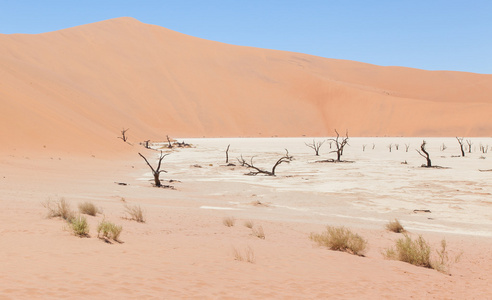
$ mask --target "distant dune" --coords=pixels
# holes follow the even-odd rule
[[[398,67],[383,67],[363,63],[317,57],[304,54],[230,45],[188,36],[157,26],[145,24],[131,18],[119,18],[58,31],[34,35],[18,34],[0,35],[0,102],[1,150],[50,148],[74,152],[113,149],[122,142],[117,137],[121,129],[126,128],[131,142],[136,143],[147,139],[163,140],[167,134],[180,137],[315,136],[333,135],[334,127],[343,133],[347,128],[352,136],[492,136],[492,75],[445,71],[428,71]]]

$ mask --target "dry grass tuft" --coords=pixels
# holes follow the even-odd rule
[[[398,260],[418,266],[434,269],[440,272],[447,273],[450,267],[450,261],[447,249],[447,244],[444,238],[441,242],[441,248],[436,251],[437,257],[433,259],[431,256],[432,251],[430,246],[420,235],[416,240],[412,240],[406,233],[404,237],[396,241],[396,249],[391,248],[386,250],[385,256],[390,259]],[[453,260],[456,262],[458,261],[462,253],[461,253]]]
[[[405,232],[405,230],[404,228],[398,220],[398,219],[393,220],[395,221],[391,221],[386,224],[386,229],[393,232],[397,233],[401,233]]]
[[[404,237],[397,240],[395,249],[391,248],[386,250],[385,256],[388,258],[398,260],[409,263],[414,265],[428,268],[432,268],[430,256],[431,252],[431,248],[429,244],[420,236],[416,240],[412,240],[406,233]]]
[[[76,236],[83,237],[89,237],[89,227],[87,221],[85,217],[79,215],[78,217],[74,218],[70,221],[70,226],[73,232]]]
[[[250,263],[254,263],[255,261],[255,256],[254,252],[252,248],[248,246],[244,251],[245,252],[242,252],[236,248],[233,248],[233,253],[235,260],[240,261],[245,261]]]
[[[250,229],[252,229],[254,225],[253,221],[249,220],[247,220],[244,222],[244,226]]]
[[[44,207],[48,209],[48,215],[47,215],[49,218],[58,217],[70,222],[71,220],[75,218],[75,213],[71,209],[69,203],[63,198],[59,199],[61,200],[56,201],[48,200],[44,203],[43,204]]]
[[[143,213],[143,212],[140,206],[131,206],[125,205],[125,211],[129,216],[129,218],[127,219],[134,220],[141,223],[145,223],[145,219]]]
[[[98,226],[97,230],[98,234],[98,238],[101,238],[107,240],[105,241],[113,240],[119,242],[119,234],[120,236],[122,230],[122,226],[118,226],[113,223],[103,220]]]
[[[231,217],[225,217],[223,220],[223,224],[228,227],[230,227],[234,226],[235,222],[235,218]]]
[[[252,228],[252,234],[257,237],[261,239],[265,239],[265,234],[263,230],[262,226],[260,226],[255,229],[256,228]]]
[[[96,216],[97,212],[98,214],[98,210],[96,207],[92,202],[87,201],[83,203],[81,203],[78,205],[79,211],[80,213],[85,214],[92,216]]]
[[[316,234],[312,233],[309,238],[321,246],[325,246],[331,250],[341,251],[356,255],[363,256],[363,252],[366,250],[367,243],[362,237],[357,234],[352,233],[350,230],[343,227],[337,227],[327,226],[327,230],[320,234]]]

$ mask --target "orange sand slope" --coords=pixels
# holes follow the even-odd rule
[[[349,61],[330,59],[295,53],[229,45],[188,36],[157,26],[145,24],[131,18],[120,18],[37,35],[0,35],[0,126],[3,149],[48,147],[69,150],[107,149],[117,142],[116,136],[123,127],[131,129],[128,133],[135,142],[151,139],[162,139],[167,134],[175,136],[311,136],[332,135],[334,127],[342,130],[349,129],[352,136],[456,136],[492,136],[492,125],[488,120],[492,105],[492,75],[442,71],[427,71],[398,67],[384,67]]]

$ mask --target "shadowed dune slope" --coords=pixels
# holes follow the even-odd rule
[[[121,128],[127,128],[130,141],[134,144],[147,139],[163,140],[165,135],[198,137],[243,136],[332,136],[334,127],[343,132],[347,128],[352,136],[492,136],[492,123],[489,119],[492,108],[492,75],[442,71],[427,71],[398,67],[384,67],[350,61],[330,59],[296,53],[230,45],[188,36],[157,26],[145,24],[131,18],[119,18],[58,31],[34,35],[17,34],[0,36],[0,103],[1,149],[36,149],[43,147],[73,152],[112,151],[123,143],[117,137]]]

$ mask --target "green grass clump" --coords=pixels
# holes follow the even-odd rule
[[[391,221],[386,224],[386,229],[393,232],[397,233],[401,233],[405,232],[405,230],[404,228],[398,220],[398,219],[393,220],[395,221]]]
[[[352,232],[348,229],[344,227],[339,227],[327,226],[326,231],[320,234],[316,234],[312,233],[309,238],[321,246],[325,246],[331,250],[347,252],[351,254],[362,256],[367,246],[367,242],[360,236]]]
[[[110,240],[119,241],[119,234],[120,236],[122,230],[122,226],[118,226],[113,223],[103,220],[98,226],[97,230],[98,234],[98,238],[100,238],[104,239],[108,241]]]
[[[43,204],[44,207],[48,209],[48,217],[50,218],[59,217],[69,222],[74,218],[75,218],[75,213],[71,209],[69,203],[63,198],[59,199],[61,200],[56,201],[48,200],[44,203]]]
[[[87,221],[85,217],[80,215],[77,217],[72,219],[69,223],[72,230],[75,235],[81,237],[89,237],[89,227]]]
[[[145,223],[145,219],[143,213],[143,212],[140,206],[131,206],[125,205],[125,212],[129,215],[129,219],[132,220],[134,220],[141,223]]]
[[[79,211],[80,213],[85,214],[92,216],[96,216],[98,210],[94,204],[88,201],[81,203],[78,205]]]

